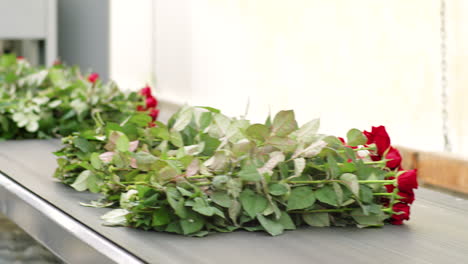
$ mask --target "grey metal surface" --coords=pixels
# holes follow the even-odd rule
[[[18,141],[0,143],[0,169],[33,192],[69,215],[71,219],[78,221],[129,252],[150,263],[378,263],[382,264],[407,263],[467,263],[468,259],[468,201],[448,195],[425,189],[417,190],[417,200],[412,208],[412,220],[403,226],[388,226],[378,229],[336,228],[304,228],[276,237],[271,237],[263,233],[236,232],[227,234],[216,234],[203,238],[193,238],[157,232],[149,232],[128,228],[103,227],[98,217],[108,210],[82,207],[78,204],[81,200],[86,202],[96,197],[90,193],[80,193],[53,181],[52,176],[55,166],[55,162],[51,152],[57,149],[59,145],[57,141]],[[37,229],[44,231],[49,223],[40,223]],[[21,213],[26,217],[30,209],[24,208]]]

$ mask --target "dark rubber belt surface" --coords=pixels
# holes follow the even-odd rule
[[[401,227],[388,225],[383,228],[360,229],[356,228],[303,228],[293,231],[289,231],[279,237],[272,237],[262,232],[251,233],[242,231],[222,234],[214,234],[204,238],[194,238],[156,232],[149,232],[128,228],[103,226],[99,217],[110,209],[101,209],[82,207],[78,202],[88,202],[98,196],[88,193],[80,193],[55,181],[52,176],[56,166],[55,158],[51,152],[60,148],[59,141],[26,140],[0,142],[0,170],[31,191],[106,238],[142,260],[152,263],[278,263],[377,263],[381,264],[410,263],[468,263],[468,200],[425,189],[419,189],[416,193],[417,199],[412,208],[411,220]]]

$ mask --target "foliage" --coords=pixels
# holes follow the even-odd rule
[[[95,73],[91,74],[86,78],[82,75],[77,67],[68,67],[61,64],[57,64],[49,68],[32,66],[24,59],[11,54],[0,56],[0,139],[47,138],[68,135],[75,131],[94,127],[96,115],[100,115],[102,119],[115,122],[122,120],[136,110],[139,101],[143,101],[143,97],[134,92],[128,94],[121,92],[114,83],[103,83]]]
[[[302,225],[317,227],[355,225],[360,227],[381,226],[393,215],[400,215],[392,210],[393,205],[399,203],[399,199],[396,178],[404,172],[386,167],[386,159],[372,160],[370,154],[376,151],[375,144],[366,145],[364,134],[356,129],[349,130],[348,139],[354,146],[346,145],[336,137],[318,134],[319,120],[314,120],[298,127],[293,111],[282,111],[262,124],[252,124],[244,118],[229,118],[214,108],[184,106],[165,124],[157,122],[155,127],[148,127],[149,117],[139,114],[132,115],[124,124],[107,123],[95,129],[63,138],[66,147],[56,153],[59,166],[54,176],[79,191],[87,190],[104,194],[104,203],[94,203],[94,207],[112,204],[116,209],[102,217],[109,225],[122,225],[194,236],[204,236],[211,232],[229,232],[239,229],[251,231],[265,231],[272,235],[277,235]],[[394,187],[396,191],[387,192],[388,185]]]

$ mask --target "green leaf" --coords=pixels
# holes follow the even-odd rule
[[[287,202],[287,210],[295,210],[307,208],[311,206],[315,203],[316,199],[314,193],[311,189],[310,187],[304,186],[303,187],[299,187],[293,188]]]
[[[130,146],[128,137],[124,134],[121,134],[119,138],[117,139],[116,144],[116,149],[121,152],[125,152],[129,151],[129,148]]]
[[[245,189],[240,195],[240,200],[243,208],[249,216],[253,218],[258,214],[264,211],[268,206],[268,201],[264,196],[260,195],[249,189]]]
[[[95,150],[95,146],[87,140],[83,138],[79,137],[78,137],[73,140],[73,144],[79,149],[83,152],[87,153],[90,152],[94,152]]]
[[[165,127],[152,127],[154,128],[150,128],[150,133],[155,137],[159,138],[163,140],[168,140],[170,139],[170,135],[168,129]]]
[[[341,171],[335,158],[332,154],[328,154],[330,155],[327,155],[327,162],[329,169],[331,175],[333,179],[337,178],[341,173]]]
[[[273,236],[276,236],[282,234],[284,230],[284,228],[282,224],[276,221],[271,220],[264,216],[258,213],[257,218],[262,226],[267,232]]]
[[[196,106],[196,108],[201,108],[209,111],[213,113],[217,113],[218,114],[222,112],[218,109],[212,107],[204,106]]]
[[[147,171],[151,170],[152,166],[158,159],[154,156],[151,154],[147,152],[137,152],[134,156],[134,157],[136,160],[137,165],[138,169],[145,171]]]
[[[310,213],[308,214],[304,214],[302,215],[303,219],[308,225],[316,227],[326,227],[330,226],[330,222],[329,215],[328,213]]]
[[[175,187],[170,187],[166,189],[166,196],[169,204],[174,210],[175,214],[182,218],[186,218],[188,213],[184,205],[185,201],[182,196]]]
[[[193,117],[193,108],[191,107],[185,107],[179,112],[174,125],[173,124],[172,129],[176,131],[180,131],[184,130],[186,126],[190,123]]]
[[[203,215],[208,216],[212,216],[215,212],[215,208],[208,205],[207,201],[202,198],[198,197],[197,196],[194,200],[195,203],[192,208],[195,211]]]
[[[334,189],[331,185],[326,185],[322,187],[317,189],[315,193],[316,198],[321,202],[331,205],[336,206],[338,206],[337,195]]]
[[[192,234],[197,232],[201,230],[203,228],[204,224],[204,219],[199,215],[193,212],[189,212],[186,219],[182,219],[180,222],[181,227],[184,235]]]
[[[208,127],[211,123],[213,119],[212,114],[209,112],[204,112],[200,114],[199,123],[199,127],[200,131],[202,131]]]
[[[349,173],[346,173],[342,175],[341,174],[340,179],[344,185],[348,187],[351,192],[357,197],[359,197],[359,184],[357,176],[353,174]]]
[[[367,203],[367,204],[372,202],[374,197],[372,189],[365,185],[360,185],[359,194],[360,199],[363,203]]]
[[[298,158],[294,159],[294,177],[298,177],[301,176],[305,168],[306,162],[304,158]]]
[[[248,164],[250,165],[244,165],[242,168],[242,169],[238,174],[241,179],[248,181],[257,181],[261,180],[262,177],[258,171],[256,166],[252,164]]]
[[[237,224],[237,220],[241,212],[242,206],[241,208],[241,204],[236,200],[233,200],[231,205],[228,210],[228,214],[230,218],[233,222],[236,226]]]
[[[339,184],[335,182],[332,183],[332,184],[334,191],[336,195],[337,201],[337,205],[340,206],[343,204],[344,198],[343,190]]]
[[[99,157],[99,153],[94,152],[94,153],[91,154],[90,159],[91,165],[92,165],[94,169],[98,170],[102,168],[102,164],[103,164],[100,158]]]
[[[298,141],[301,142],[308,144],[312,143],[314,140],[318,131],[320,124],[320,119],[315,119],[307,123],[302,126],[294,133]]]
[[[375,214],[365,215],[365,213],[361,210],[363,209],[356,209],[351,212],[351,215],[353,218],[359,225],[364,226],[381,226],[384,224],[383,221],[386,217],[380,210],[380,214]]]
[[[347,144],[350,146],[354,146],[363,145],[367,143],[367,138],[360,130],[356,129],[352,129],[348,131],[347,136]]]
[[[215,203],[223,207],[228,208],[231,206],[232,202],[230,197],[226,192],[222,191],[216,191],[211,194],[211,198],[213,201]]]
[[[96,175],[95,174],[91,174],[87,179],[87,186],[90,192],[94,193],[98,193],[100,190],[100,188],[98,184],[99,181]]]
[[[273,134],[281,137],[289,135],[292,132],[297,129],[297,123],[295,119],[294,113],[291,109],[286,111],[280,111],[274,118],[272,126],[272,132]]]
[[[168,224],[165,230],[167,232],[175,233],[179,234],[183,234],[180,221],[173,221]]]
[[[265,125],[261,124],[253,124],[247,128],[246,132],[245,132],[247,137],[251,139],[256,140],[263,142],[265,141],[265,140],[269,135],[269,130]]]
[[[81,192],[87,190],[88,187],[87,182],[87,181],[91,174],[91,171],[87,170],[85,170],[79,174],[74,183],[69,186],[73,187],[76,190]]]
[[[179,148],[184,146],[184,144],[182,136],[179,132],[175,131],[171,131],[170,134],[170,141],[174,146],[179,147]]]
[[[218,147],[221,143],[221,141],[217,139],[212,137],[205,133],[200,136],[200,140],[205,143],[205,146],[203,151],[201,154],[206,156],[210,156],[214,155],[215,152]]]
[[[285,230],[292,230],[296,229],[296,227],[294,223],[291,218],[287,212],[282,211],[281,214],[280,219],[279,217],[278,222],[283,226]]]
[[[296,148],[297,143],[295,140],[285,137],[274,136],[269,138],[268,138],[266,143],[275,147],[285,152],[291,152],[295,150]]]
[[[270,184],[268,188],[269,188],[269,193],[276,196],[280,196],[285,194],[288,192],[288,188],[285,184],[277,183],[272,183],[274,184]]]
[[[135,124],[140,127],[147,127],[148,125],[152,120],[152,118],[147,114],[134,114],[129,120],[129,122]]]
[[[170,213],[167,207],[162,207],[155,210],[152,217],[152,225],[155,226],[161,226],[166,225],[170,223]]]

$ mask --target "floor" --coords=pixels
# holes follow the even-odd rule
[[[31,237],[20,228],[4,216],[0,214],[0,264],[38,264],[63,263],[45,248],[39,244]]]

